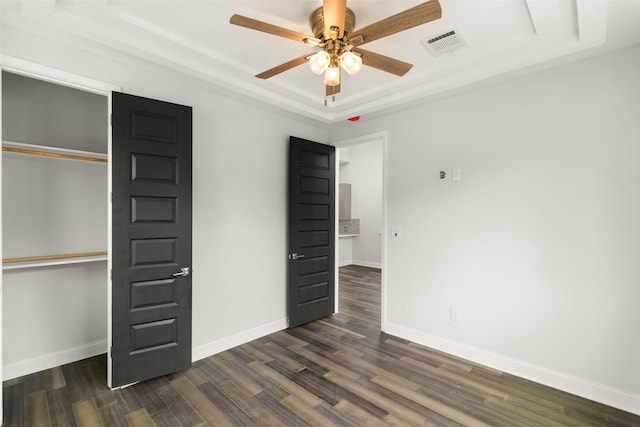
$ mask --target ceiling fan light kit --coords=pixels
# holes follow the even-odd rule
[[[320,51],[315,54],[311,55],[308,59],[310,68],[312,72],[318,75],[323,74],[330,64],[331,58],[329,54],[325,51]]]
[[[340,92],[341,67],[350,75],[358,74],[363,64],[402,77],[413,65],[385,56],[358,48],[361,45],[423,24],[441,18],[441,8],[438,0],[431,0],[389,17],[355,31],[355,13],[346,7],[346,0],[323,0],[323,6],[311,13],[310,22],[314,38],[291,30],[235,14],[230,18],[230,23],[274,35],[302,42],[320,49],[318,52],[294,59],[259,74],[255,77],[267,79],[308,61],[312,73],[319,75],[324,73],[325,95],[324,104],[327,105],[327,96],[335,100],[335,95]]]
[[[340,85],[340,68],[335,63],[326,69],[324,76],[324,82],[326,86],[336,86]]]
[[[343,53],[340,57],[340,62],[343,68],[350,75],[354,75],[358,73],[362,67],[362,58],[359,56],[349,51]]]
[[[319,75],[324,73],[324,77],[325,85],[336,86],[340,84],[340,66],[350,75],[354,75],[358,73],[362,66],[362,61],[361,57],[348,51],[344,52],[339,56],[330,54],[323,50],[308,57],[309,65],[313,73]]]

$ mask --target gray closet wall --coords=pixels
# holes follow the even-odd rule
[[[98,353],[106,349],[107,285],[106,260],[85,259],[79,263],[42,266],[38,262],[3,264],[3,333],[4,337],[3,358],[5,379]],[[3,235],[3,259],[103,251],[107,251],[107,163],[57,158],[3,151],[2,159]],[[2,110],[3,148],[27,143],[26,148],[50,147],[107,154],[107,97],[7,72],[2,72]]]

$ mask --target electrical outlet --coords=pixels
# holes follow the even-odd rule
[[[456,321],[456,322],[460,320],[460,309],[457,307],[451,307],[450,312],[450,317],[451,321]]]

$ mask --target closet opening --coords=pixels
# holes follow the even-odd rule
[[[7,380],[107,352],[108,237],[109,233],[108,202],[109,92],[97,93],[2,69],[2,157],[3,323],[3,379]]]

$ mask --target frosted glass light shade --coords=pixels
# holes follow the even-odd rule
[[[347,51],[341,55],[340,60],[342,66],[349,75],[353,75],[357,74],[360,70],[362,66],[362,58],[349,51]]]
[[[325,85],[330,86],[336,86],[340,84],[340,68],[337,66],[332,66],[327,68],[325,72],[324,81]]]
[[[328,67],[331,61],[330,56],[326,51],[321,51],[309,57],[309,65],[312,72],[318,75],[322,74]]]

